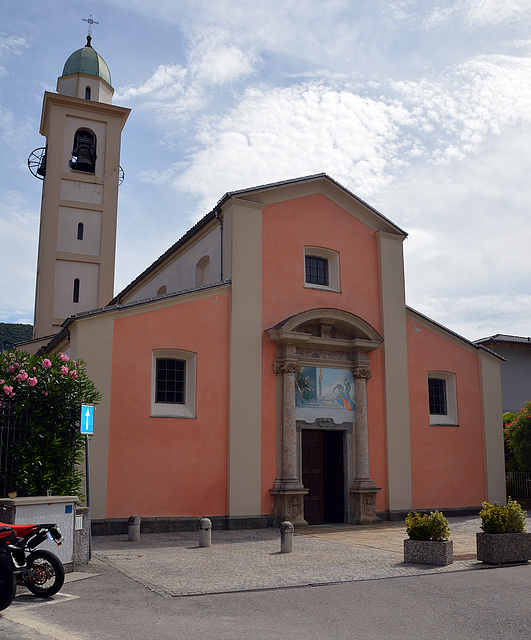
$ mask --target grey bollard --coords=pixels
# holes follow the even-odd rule
[[[128,541],[138,541],[140,538],[140,528],[141,518],[136,515],[131,515],[128,520]]]
[[[294,526],[291,522],[285,521],[280,525],[281,539],[281,553],[289,553],[293,552],[293,546]]]
[[[209,518],[201,518],[199,525],[199,548],[211,547],[211,534],[212,524]]]

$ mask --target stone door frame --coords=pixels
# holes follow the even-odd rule
[[[342,310],[326,308],[308,310],[288,318],[265,332],[276,343],[275,372],[281,379],[281,395],[282,415],[280,453],[275,483],[270,492],[274,497],[275,519],[277,523],[287,520],[298,526],[305,525],[303,498],[307,491],[302,484],[300,465],[300,434],[297,438],[297,425],[295,408],[295,375],[305,366],[314,366],[351,369],[354,377],[355,411],[353,456],[345,458],[345,476],[352,482],[346,495],[346,521],[357,524],[377,522],[375,496],[380,490],[370,476],[369,467],[368,419],[367,410],[367,383],[371,376],[367,354],[371,351],[378,349],[383,339],[371,325],[358,316]]]

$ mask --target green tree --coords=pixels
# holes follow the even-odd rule
[[[83,474],[79,467],[84,457],[84,437],[79,430],[80,408],[82,403],[96,404],[102,398],[87,375],[83,361],[72,361],[63,353],[47,357],[40,357],[17,351],[7,351],[0,354],[0,404],[6,403],[14,414],[24,414],[29,434],[16,446],[16,484],[14,488],[20,496],[45,495],[48,490],[54,495],[80,495],[83,482]]]
[[[518,471],[527,472],[531,471],[531,401],[527,401],[522,409],[516,413],[508,413],[503,415],[504,425],[504,435],[506,458],[506,467],[508,471]]]

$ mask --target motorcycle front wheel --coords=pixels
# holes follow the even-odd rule
[[[14,599],[16,591],[16,582],[13,568],[2,558],[0,558],[0,611],[6,609]]]
[[[64,583],[65,575],[64,568],[59,558],[51,552],[44,550],[39,550],[29,554],[26,561],[26,569],[30,571],[33,575],[22,578],[24,585],[35,595],[42,597],[50,597],[56,594],[60,590]]]

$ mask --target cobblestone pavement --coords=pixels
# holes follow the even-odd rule
[[[93,555],[162,596],[173,597],[326,584],[489,568],[476,560],[475,533],[481,530],[479,518],[449,518],[454,544],[454,564],[443,567],[403,563],[403,541],[406,537],[404,523],[383,523],[371,526],[335,525],[313,526],[295,533],[293,554],[280,554],[280,535],[277,529],[212,531],[212,547],[198,548],[198,533],[177,533],[143,534],[138,542],[127,541],[127,536],[106,536],[93,538]],[[529,517],[526,530],[530,530],[531,521]]]

